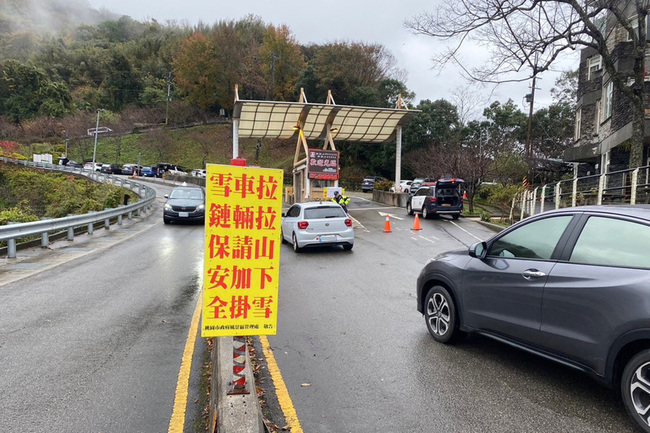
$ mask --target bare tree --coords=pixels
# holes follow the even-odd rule
[[[642,166],[643,149],[645,100],[644,89],[645,49],[647,45],[647,35],[646,18],[650,4],[650,0],[517,0],[509,1],[487,0],[456,0],[442,3],[436,12],[422,14],[406,22],[406,26],[416,33],[451,42],[444,51],[434,54],[434,67],[442,67],[449,63],[458,64],[468,78],[485,83],[499,83],[523,81],[533,78],[546,71],[567,51],[580,47],[591,47],[601,56],[607,77],[632,105],[632,131],[630,158],[630,167]],[[488,50],[490,61],[478,67],[470,67],[460,56],[461,48],[468,43],[477,43]],[[619,45],[612,43],[617,35],[622,40],[630,39],[624,50],[631,55],[632,69],[625,69],[616,65]]]

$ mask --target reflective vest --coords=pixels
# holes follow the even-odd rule
[[[347,206],[349,204],[350,200],[347,196],[339,195],[338,198],[336,196],[331,200],[338,204],[343,206]]]

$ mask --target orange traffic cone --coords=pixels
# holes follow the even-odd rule
[[[463,194],[462,198],[463,200],[467,200],[467,194],[466,190]]]
[[[418,213],[415,213],[414,225],[413,226],[412,230],[421,230],[421,226],[420,225]]]
[[[132,177],[135,178],[137,177],[137,170],[135,169],[134,168]]]
[[[384,230],[385,233],[390,232],[392,232],[390,223],[388,214],[386,217],[386,218]]]

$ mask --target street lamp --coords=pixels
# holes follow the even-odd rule
[[[94,174],[95,170],[96,154],[98,135],[99,124],[100,112],[104,111],[104,109],[98,109],[97,112],[97,116],[95,132],[95,136],[94,147],[92,163],[92,173]]]

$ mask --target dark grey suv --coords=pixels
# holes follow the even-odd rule
[[[586,206],[551,211],[526,219],[486,241],[472,245],[468,250],[448,252],[437,257],[424,267],[417,280],[417,308],[424,316],[427,327],[433,338],[442,343],[452,343],[465,333],[477,333],[573,367],[595,378],[606,386],[619,389],[627,411],[641,431],[650,432],[650,205],[634,206]]]

